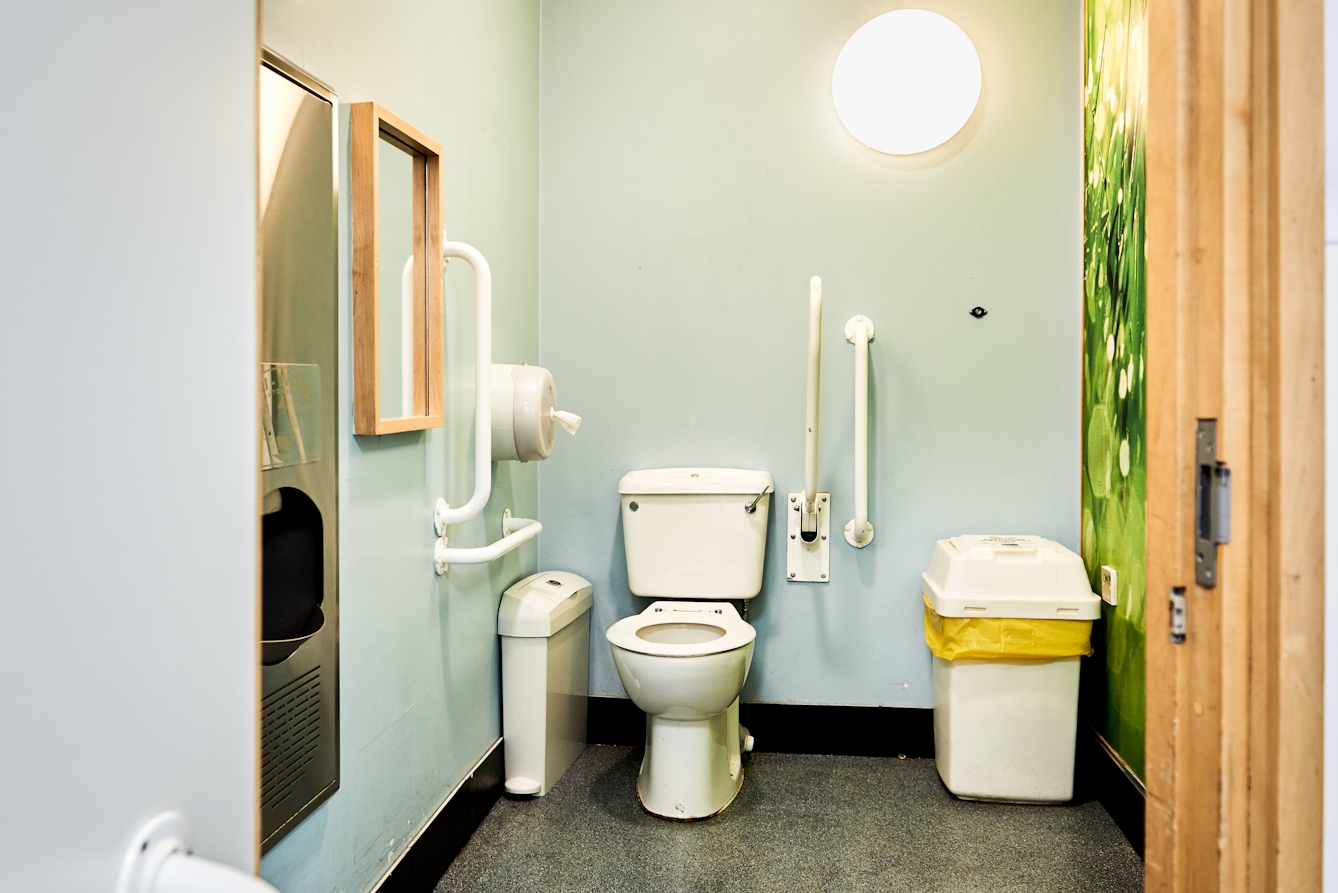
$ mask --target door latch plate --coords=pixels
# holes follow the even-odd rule
[[[1206,588],[1216,588],[1218,577],[1218,545],[1229,543],[1231,498],[1230,469],[1217,459],[1217,421],[1213,419],[1199,419],[1196,441],[1195,555],[1195,572],[1197,585]]]
[[[1170,587],[1170,643],[1177,645],[1185,644],[1187,631],[1187,605],[1188,601],[1185,587]]]

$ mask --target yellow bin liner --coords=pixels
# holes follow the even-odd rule
[[[943,617],[936,612],[926,596],[924,629],[927,643],[933,655],[949,661],[960,659],[1027,661],[1044,661],[1073,656],[1085,656],[1093,653],[1090,641],[1092,620],[1031,619],[986,617]]]

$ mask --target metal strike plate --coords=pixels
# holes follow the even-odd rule
[[[1185,587],[1170,587],[1170,642],[1177,645],[1184,644],[1186,640],[1187,628],[1187,597]]]
[[[803,529],[803,492],[791,492],[785,504],[787,519],[787,580],[791,582],[808,582],[827,583],[830,577],[830,522],[831,506],[830,493],[818,492],[815,499],[816,509],[816,524],[806,533]]]
[[[1218,577],[1218,545],[1230,543],[1230,471],[1226,464],[1217,460],[1217,421],[1213,419],[1199,419],[1196,441],[1195,555],[1196,584],[1205,588],[1215,588]]]

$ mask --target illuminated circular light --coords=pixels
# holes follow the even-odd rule
[[[955,23],[936,13],[918,9],[903,9],[880,15],[857,30],[846,43],[839,56],[832,77],[833,100],[840,120],[853,136],[868,147],[887,154],[909,155],[927,151],[947,141],[967,123],[978,102],[982,80],[980,60],[970,39]]]

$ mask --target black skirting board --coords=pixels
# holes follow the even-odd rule
[[[499,741],[432,819],[376,888],[376,893],[431,893],[452,862],[502,794],[504,778],[503,748]]]

